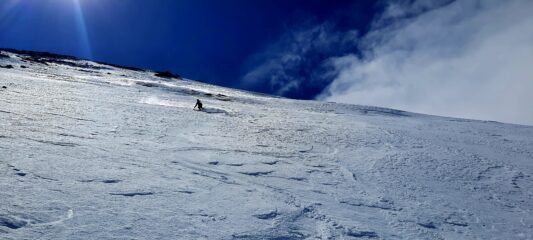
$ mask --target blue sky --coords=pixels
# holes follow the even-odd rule
[[[143,67],[158,70],[170,70],[188,78],[233,87],[243,88],[277,95],[276,89],[260,82],[253,85],[242,83],[242,78],[262,60],[257,55],[282,36],[288,30],[303,24],[315,24],[334,18],[338,27],[353,27],[364,28],[372,18],[374,5],[373,1],[361,1],[355,4],[350,1],[293,0],[289,1],[253,0],[210,0],[181,1],[171,0],[122,0],[118,1],[100,0],[1,0],[0,5],[0,47],[56,52],[112,63]],[[321,85],[321,89],[313,91],[302,89],[294,92],[302,93],[291,97],[311,99],[325,87]],[[355,15],[345,15],[347,8],[354,9]]]
[[[0,47],[61,53],[111,63],[161,70],[169,70],[191,79],[232,87],[295,98],[380,106],[430,114],[517,123],[533,125],[533,109],[530,105],[533,88],[533,32],[533,0],[378,0],[374,1],[268,0],[200,0],[190,1],[166,0],[0,0]]]

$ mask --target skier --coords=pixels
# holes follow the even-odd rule
[[[197,100],[195,106],[193,108],[194,110],[197,106],[198,108],[198,109],[200,112],[203,108],[203,105],[201,101],[198,99]]]

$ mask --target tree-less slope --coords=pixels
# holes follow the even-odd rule
[[[156,77],[154,72],[142,71],[58,56],[31,57],[28,53],[3,51],[0,57],[0,231],[0,239],[372,239],[533,239],[533,127],[481,121],[431,116],[375,107],[276,98],[179,79]],[[198,97],[204,102],[205,111],[191,110]]]

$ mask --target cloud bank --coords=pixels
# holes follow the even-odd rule
[[[282,96],[307,99],[314,97],[320,100],[387,107],[429,114],[499,121],[533,125],[533,33],[533,0],[463,0],[459,1],[441,0],[392,0],[378,3],[381,10],[362,37],[356,28],[339,30],[333,21],[316,24],[310,24],[288,31],[276,42],[255,57],[254,67],[243,77],[241,87],[251,90],[274,93]]]
[[[383,12],[374,22],[370,31],[361,38],[353,38],[362,53],[347,53],[342,56],[333,56],[322,63],[331,68],[325,75],[334,76],[332,82],[317,98],[321,100],[388,107],[423,113],[525,124],[533,125],[533,13],[533,1],[523,0],[466,0],[449,3],[433,1],[397,2],[389,3]]]

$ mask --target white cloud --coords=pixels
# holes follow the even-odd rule
[[[372,30],[358,42],[363,54],[350,54],[340,57],[333,57],[326,61],[334,70],[335,80],[318,98],[323,100],[389,107],[424,113],[527,124],[533,125],[533,13],[533,0],[461,0],[446,5],[441,1],[416,1],[410,4],[400,3],[391,4],[375,22]]]

